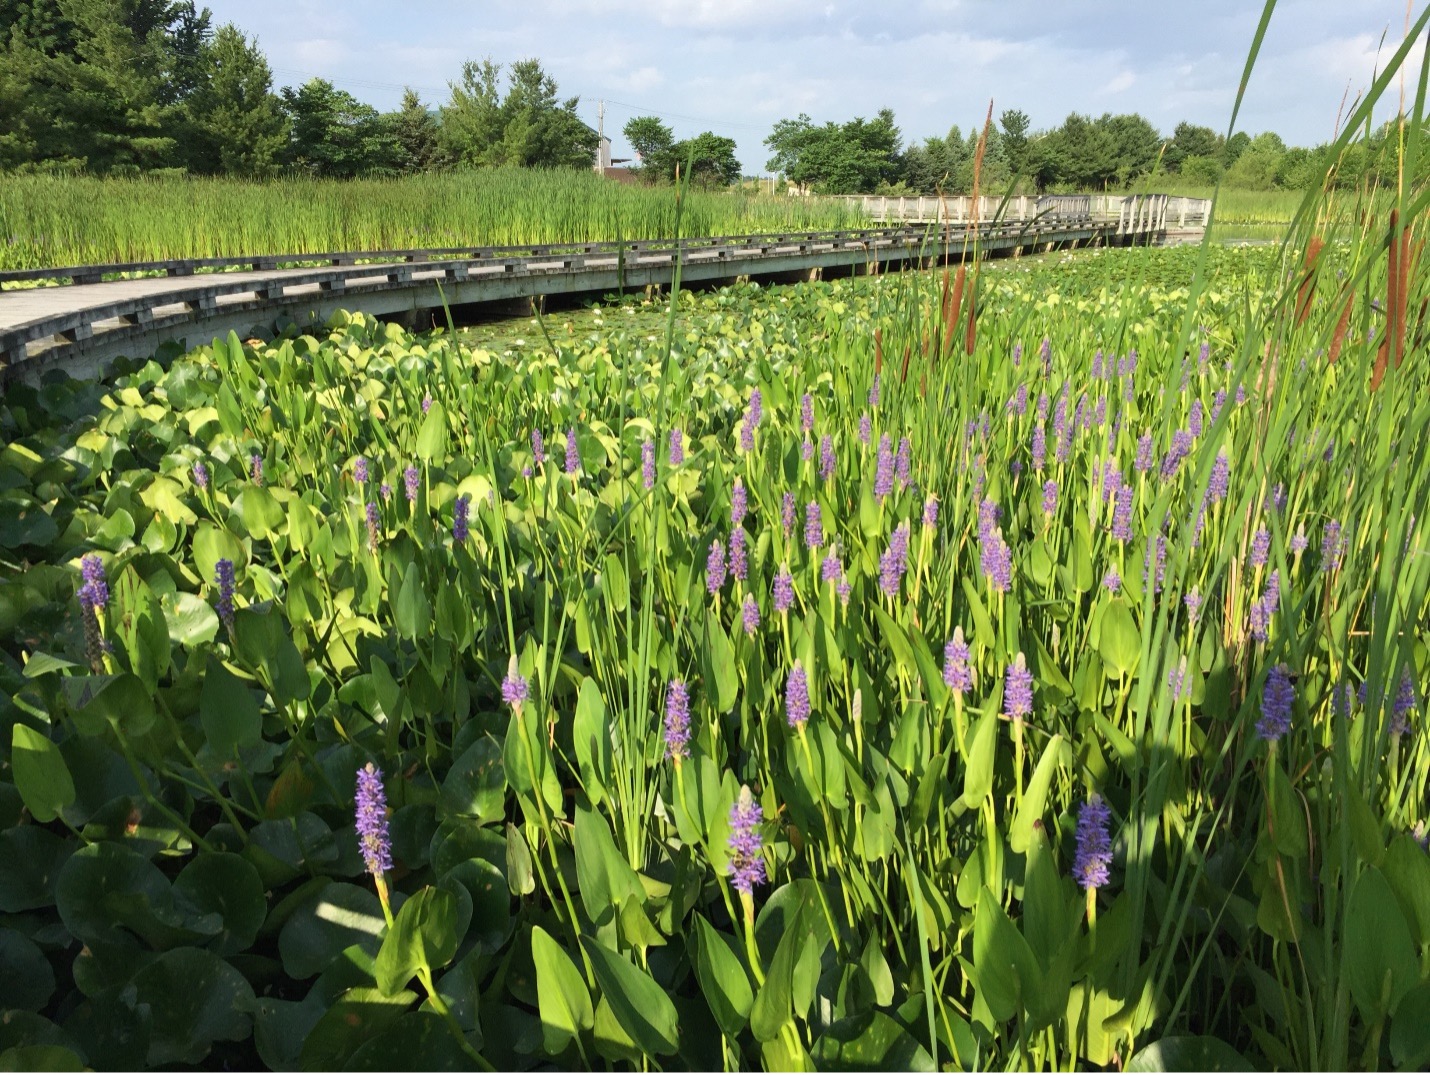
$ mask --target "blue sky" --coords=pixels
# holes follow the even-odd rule
[[[1036,129],[1056,126],[1068,112],[1140,112],[1167,134],[1181,118],[1224,130],[1262,5],[1254,0],[888,0],[525,0],[520,4],[479,0],[206,0],[218,24],[230,20],[260,40],[280,86],[323,76],[379,108],[392,108],[408,84],[432,104],[443,101],[464,60],[539,58],[566,96],[579,95],[581,116],[595,126],[598,99],[606,99],[606,129],[623,157],[622,125],[634,115],[660,114],[680,138],[708,129],[735,139],[746,174],[764,174],[768,152],[762,143],[776,120],[806,112],[818,123],[893,109],[906,142],[981,123],[988,106],[1023,109]],[[1365,89],[1398,42],[1407,16],[1403,0],[1280,0],[1237,126],[1252,133],[1273,129],[1293,144],[1314,144],[1331,137],[1342,101]]]

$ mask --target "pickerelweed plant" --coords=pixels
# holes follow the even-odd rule
[[[5,1025],[95,1063],[339,1068],[379,1064],[555,1066],[1016,1068],[1134,1066],[1423,1067],[1430,1057],[1430,858],[1423,845],[1430,763],[1425,734],[1430,369],[1420,340],[1423,74],[1405,130],[1403,189],[1309,198],[1281,250],[1101,250],[1067,259],[674,296],[655,339],[638,304],[603,308],[599,333],[543,325],[543,345],[498,355],[448,331],[416,335],[358,314],[257,347],[232,338],[98,382],[9,386],[1,406],[0,607],[11,765],[0,786],[6,955],[36,984]],[[213,1018],[171,1020],[177,991]]]

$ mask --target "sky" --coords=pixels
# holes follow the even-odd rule
[[[841,122],[891,107],[906,143],[982,124],[991,98],[995,116],[1011,107],[1028,113],[1034,131],[1058,126],[1068,113],[1140,112],[1166,135],[1183,119],[1225,132],[1261,8],[1256,0],[551,0],[402,0],[206,0],[216,25],[231,21],[259,41],[281,86],[320,76],[382,110],[394,108],[407,85],[433,106],[445,101],[465,59],[490,59],[502,64],[535,56],[594,128],[602,98],[615,157],[631,155],[620,128],[635,115],[659,115],[680,139],[708,130],[734,139],[745,174],[765,174],[769,151],[762,143],[776,121],[806,113],[817,123]],[[1252,134],[1273,129],[1290,144],[1311,145],[1331,139],[1343,104],[1367,88],[1403,38],[1405,0],[1279,0],[1236,125]],[[1392,91],[1386,115],[1393,113],[1398,94]]]

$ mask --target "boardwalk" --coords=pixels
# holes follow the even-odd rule
[[[684,283],[705,286],[751,277],[777,282],[923,266],[966,257],[1038,251],[1058,246],[1158,242],[1166,229],[1162,216],[1148,208],[1119,219],[1097,219],[1081,203],[1052,204],[1028,219],[985,223],[721,238],[489,249],[421,250],[212,259],[0,272],[0,325],[0,383],[18,375],[31,379],[57,366],[77,376],[92,375],[119,356],[148,356],[165,340],[183,340],[189,347],[235,330],[243,336],[266,335],[287,324],[316,325],[344,307],[425,324],[444,305],[497,302],[548,295],[593,294],[671,285],[677,266]],[[14,288],[34,280],[68,281],[57,286]]]

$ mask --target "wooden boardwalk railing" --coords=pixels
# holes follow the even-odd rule
[[[341,307],[412,318],[442,306],[574,293],[596,294],[670,284],[677,267],[686,282],[706,285],[748,276],[790,281],[814,273],[852,273],[933,264],[936,260],[1047,249],[1060,244],[1156,242],[1165,213],[1146,206],[1119,219],[1096,220],[1072,206],[1051,205],[1033,218],[955,227],[911,226],[745,236],[490,248],[450,248],[395,251],[304,253],[0,271],[0,285],[46,280],[69,281],[59,286],[13,288],[0,293],[0,384],[16,376],[35,376],[52,367],[90,374],[118,355],[143,356],[167,339],[208,339],[231,330],[248,335],[286,323],[317,324]]]
[[[1023,195],[1006,198],[990,195],[980,196],[976,208],[971,196],[900,196],[862,195],[840,196],[841,200],[856,206],[873,221],[883,224],[903,223],[962,224],[975,219],[982,221],[1029,221],[1049,213],[1064,218],[1080,216],[1096,220],[1146,219],[1148,214],[1155,211],[1158,226],[1188,229],[1205,227],[1211,200],[1162,194],[1116,195],[1092,194],[1034,196]]]

